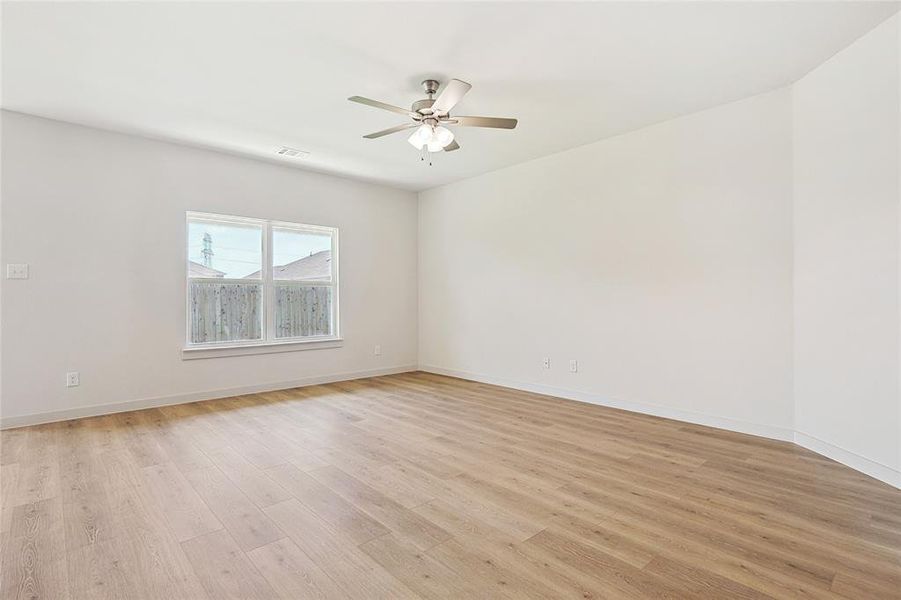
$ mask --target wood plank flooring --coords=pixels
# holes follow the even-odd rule
[[[0,431],[0,597],[5,600],[163,599],[448,598],[544,599],[743,598],[901,599],[901,491],[791,444],[424,373],[410,373]]]

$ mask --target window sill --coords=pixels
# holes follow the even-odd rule
[[[182,349],[182,360],[188,360],[239,356],[277,353],[307,350],[338,348],[343,346],[343,338],[334,337],[305,340],[296,340],[280,342],[269,342],[250,344],[188,347]]]

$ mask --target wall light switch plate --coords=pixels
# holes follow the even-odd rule
[[[578,371],[578,361],[574,359],[570,360],[569,367],[570,372],[574,373]]]
[[[66,387],[75,387],[80,385],[80,377],[79,372],[70,372],[66,374]]]
[[[14,264],[10,263],[12,264],[7,264],[7,273],[6,275],[7,279],[28,279],[29,273],[28,264]]]

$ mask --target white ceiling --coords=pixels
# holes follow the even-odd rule
[[[888,2],[827,2],[383,3],[60,3],[22,2],[2,5],[2,105],[5,109],[283,161],[273,150],[282,144],[312,152],[307,160],[283,159],[288,164],[388,183],[411,189],[423,189],[577,146],[676,116],[780,87],[792,82],[896,11],[899,4]],[[423,96],[418,82],[428,77],[444,81],[455,76],[474,85],[455,113],[520,118],[514,131],[456,128],[462,150],[436,156],[433,167],[423,164],[402,133],[372,141],[360,136],[403,122],[404,117],[348,102],[347,96],[361,95],[404,106]]]

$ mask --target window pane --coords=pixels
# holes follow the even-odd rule
[[[273,279],[299,281],[331,281],[332,265],[331,247],[332,243],[331,235],[327,233],[316,233],[273,227],[272,231],[273,265]]]
[[[188,276],[200,278],[261,279],[262,250],[261,252],[262,227],[258,225],[229,223],[191,219],[188,223]]]
[[[190,281],[190,303],[191,343],[197,344],[204,343],[255,340],[261,339],[262,323],[262,284],[255,282],[239,283]]]
[[[305,286],[285,284],[276,285],[275,306],[275,334],[277,338],[286,338],[331,335],[333,330],[332,313],[333,291],[331,287],[321,286]]]

